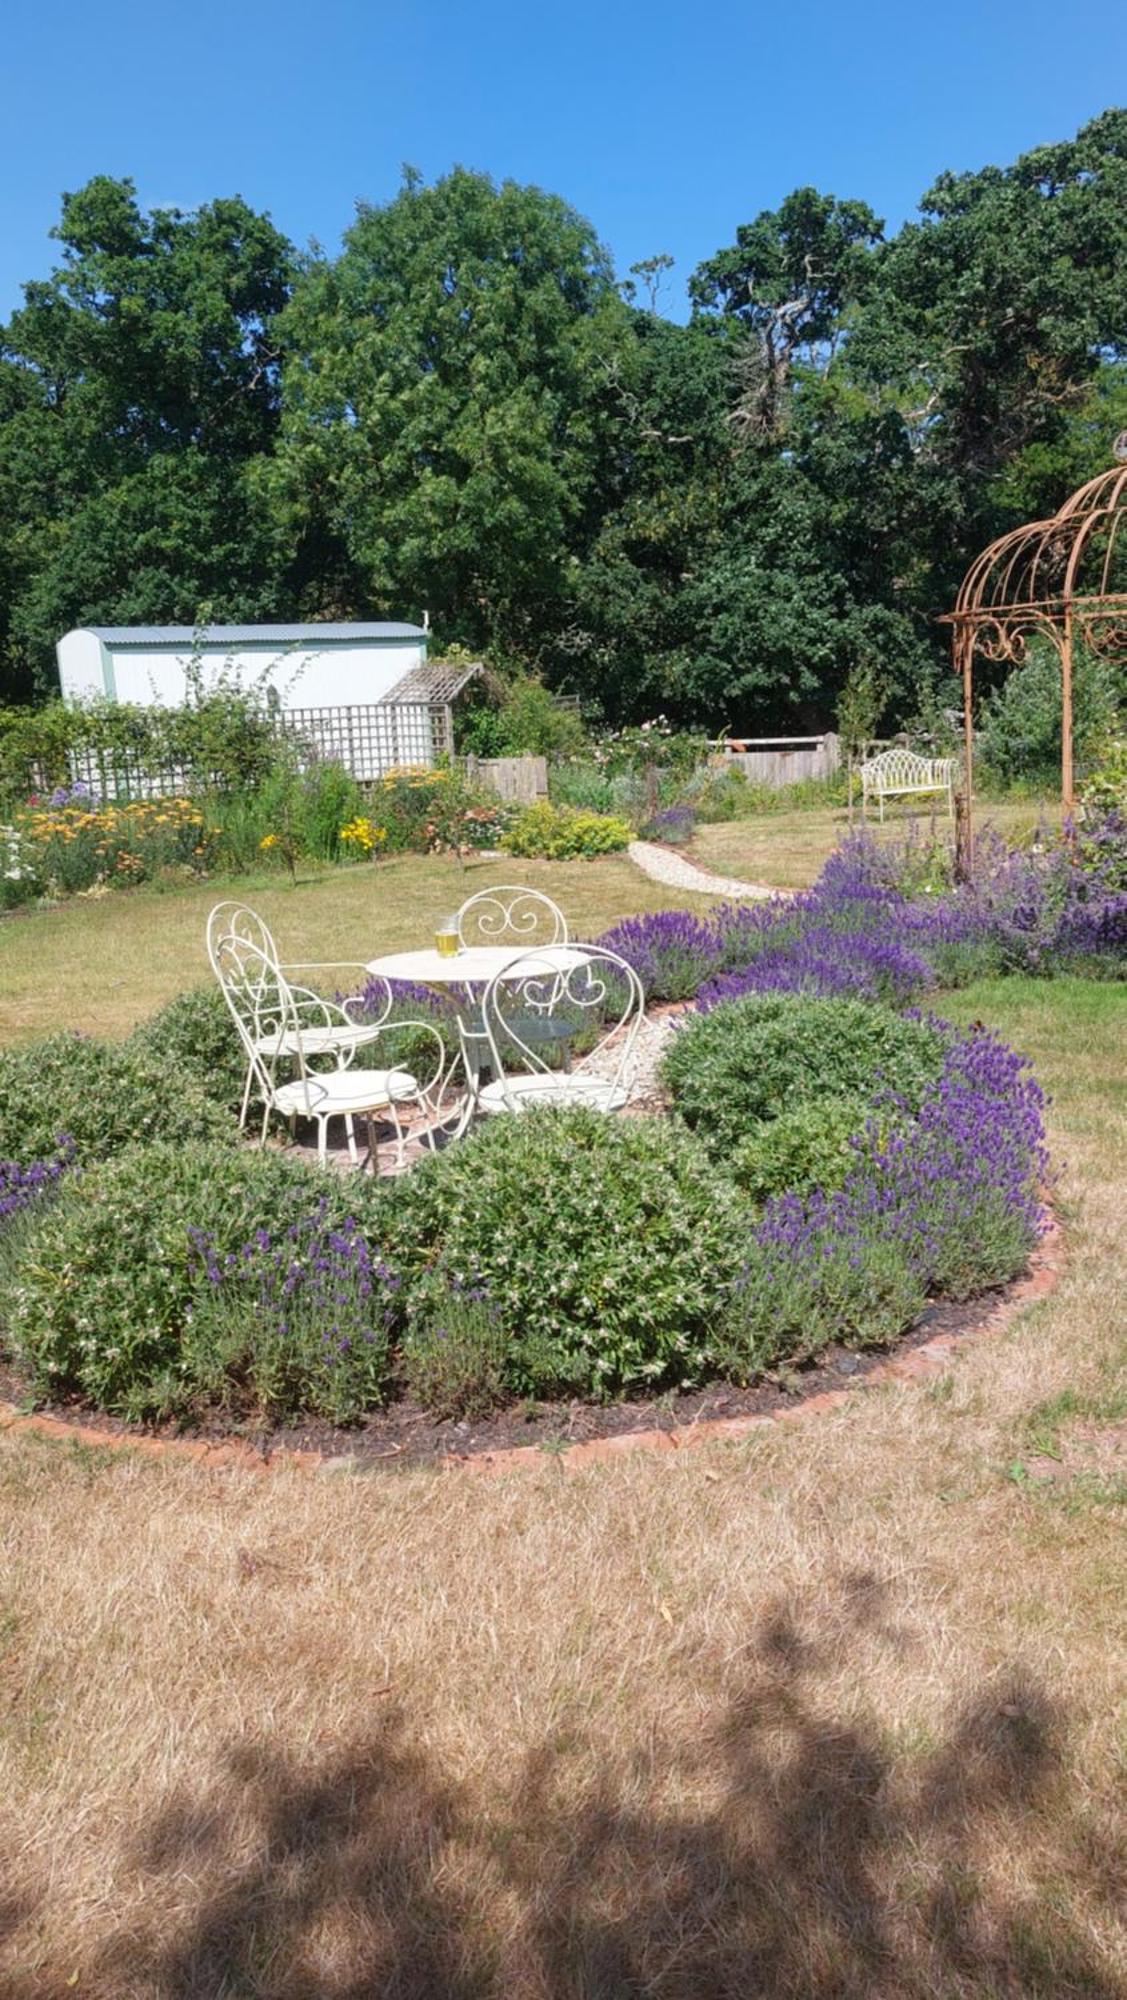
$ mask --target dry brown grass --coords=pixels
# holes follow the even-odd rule
[[[535,884],[561,903],[576,936],[592,936],[629,913],[695,903],[706,908],[711,899],[670,892],[643,876],[624,856],[569,863],[474,860],[463,869],[451,858],[403,856],[370,868],[338,869],[300,877],[295,887],[279,874],[168,890],[145,889],[64,903],[0,921],[0,1044],[43,1034],[50,1025],[109,1035],[123,1034],[179,990],[210,978],[204,947],[206,914],[221,897],[248,900],[267,918],[287,959],[367,958],[428,943],[438,922],[477,889],[500,881]]]
[[[1059,1292],[931,1387],[883,1388],[812,1428],[654,1462],[644,1455],[563,1479],[557,1463],[494,1484],[449,1473],[264,1478],[119,1461],[16,1439],[0,1442],[0,1988],[8,2000],[69,1995],[302,2000],[368,1995],[561,2000],[767,1995],[819,2000],[1042,1995],[1108,2000],[1127,1991],[1123,1510],[1113,1489],[1028,1479],[1018,1470],[1032,1410],[1071,1387],[1098,1410],[1122,1371],[1127,1267],[1122,1225],[1127,1159],[1125,995],[1068,983],[981,988],[960,998],[962,1013],[995,1017],[1039,1054],[1052,1089],[1073,1256]]]
[[[829,854],[848,830],[850,822],[846,808],[782,812],[698,828],[690,852],[707,867],[751,881],[784,888],[803,888],[814,882]],[[880,842],[901,841],[911,826],[924,838],[950,833],[950,823],[941,809],[895,802],[884,824],[868,820],[865,826]],[[994,825],[1009,837],[1028,833],[1041,821],[1059,825],[1060,806],[1023,802],[976,806],[976,826]],[[853,823],[861,824],[858,812]]]

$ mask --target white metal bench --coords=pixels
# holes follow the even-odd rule
[[[926,759],[903,747],[889,748],[860,766],[862,789],[862,813],[866,812],[871,798],[878,802],[880,820],[884,820],[884,803],[888,798],[942,794],[946,797],[948,813],[953,816],[955,759]]]

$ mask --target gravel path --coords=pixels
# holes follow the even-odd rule
[[[658,1066],[669,1041],[687,1012],[684,1006],[678,1005],[649,1011],[640,1023],[635,1051],[634,1087],[628,1109],[635,1113],[668,1110],[668,1102],[658,1080]],[[576,1065],[576,1071],[612,1079],[616,1073],[620,1048],[616,1037],[598,1053],[582,1058]]]
[[[767,886],[750,884],[744,881],[719,876],[694,864],[681,855],[665,847],[645,841],[632,841],[628,848],[628,858],[651,878],[673,887],[699,893],[724,896],[736,900],[768,900],[784,892]]]

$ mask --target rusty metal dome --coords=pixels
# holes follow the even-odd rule
[[[973,663],[976,653],[990,660],[1021,663],[1031,637],[1043,635],[1057,648],[1062,668],[1062,799],[1066,809],[1073,805],[1072,732],[1072,682],[1075,645],[1106,658],[1127,656],[1127,433],[1115,440],[1115,465],[1078,489],[1051,518],[1032,522],[997,539],[971,563],[947,621],[953,628],[954,663],[964,685],[968,797],[973,749]]]

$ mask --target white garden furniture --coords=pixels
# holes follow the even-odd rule
[[[554,952],[535,949],[522,954],[495,976],[487,989],[482,1011],[493,1079],[476,1091],[477,1106],[486,1114],[523,1113],[538,1106],[584,1106],[607,1114],[625,1108],[633,1091],[636,1042],[645,1007],[642,985],[632,967],[618,955],[600,946],[583,946],[579,964],[553,965]],[[542,1029],[561,1025],[572,1038],[589,1023],[597,1030],[598,1041],[576,1069],[552,1067],[542,1051],[550,1039]]]
[[[345,1122],[350,1158],[358,1164],[354,1122],[359,1117],[369,1124],[369,1157],[376,1162],[375,1117],[386,1114],[394,1128],[398,1165],[403,1166],[405,1133],[399,1107],[416,1107],[424,1121],[423,1136],[431,1137],[445,1059],[444,1043],[432,1024],[419,1020],[385,1022],[364,1032],[367,1045],[381,1036],[400,1039],[409,1032],[416,1068],[420,1046],[426,1051],[430,1073],[422,1084],[413,1070],[390,1061],[380,1068],[352,1066],[357,1044],[350,1039],[351,1024],[342,1007],[288,981],[276,961],[250,943],[241,925],[227,931],[217,926],[208,931],[212,962],[248,1060],[251,1078],[264,1104],[262,1138],[264,1142],[272,1110],[290,1122],[302,1115],[317,1124],[319,1162],[326,1163],[328,1126],[338,1116]],[[283,1058],[295,1065],[297,1077],[279,1083],[276,1069]],[[331,1058],[336,1066],[318,1070],[313,1064]]]
[[[879,817],[883,823],[885,799],[899,797],[941,795],[946,797],[948,813],[953,816],[955,760],[947,758],[927,759],[903,747],[893,747],[860,765],[863,813],[867,810],[870,800],[875,799],[879,807]]]
[[[477,1108],[482,1069],[492,1061],[482,1016],[483,995],[494,985],[521,979],[522,973],[513,971],[529,953],[511,944],[469,945],[452,955],[444,955],[434,947],[384,955],[369,962],[365,970],[374,978],[425,986],[448,996],[456,1012],[459,1047],[464,1067],[464,1085],[449,1093],[442,1123],[451,1138],[462,1135]],[[593,947],[561,944],[536,946],[533,955],[542,976],[576,973],[590,957]]]
[[[516,951],[523,947],[566,945],[568,941],[567,925],[563,913],[547,895],[540,891],[516,885],[503,885],[476,893],[460,907],[456,920],[459,941],[463,949],[508,944]]]
[[[248,907],[229,900],[213,907],[207,924],[207,946],[210,963],[226,995],[228,979],[242,980],[248,968],[267,964],[286,977],[293,972],[334,971],[362,972],[369,982],[368,970],[360,961],[281,962],[273,936],[261,917]],[[392,991],[384,982],[384,991],[364,994],[369,1013],[374,1005],[379,1009],[375,1019],[360,1023],[353,1020],[348,1010],[358,1004],[359,995],[335,1004],[334,1016],[319,1022],[309,1016],[303,1029],[301,1049],[274,1035],[268,1055],[272,1065],[282,1058],[292,1063],[301,1052],[307,1058],[318,1056],[349,1057],[378,1038],[393,1004]],[[249,1062],[239,1120],[240,1129],[244,1128],[256,1077],[254,1063]]]

